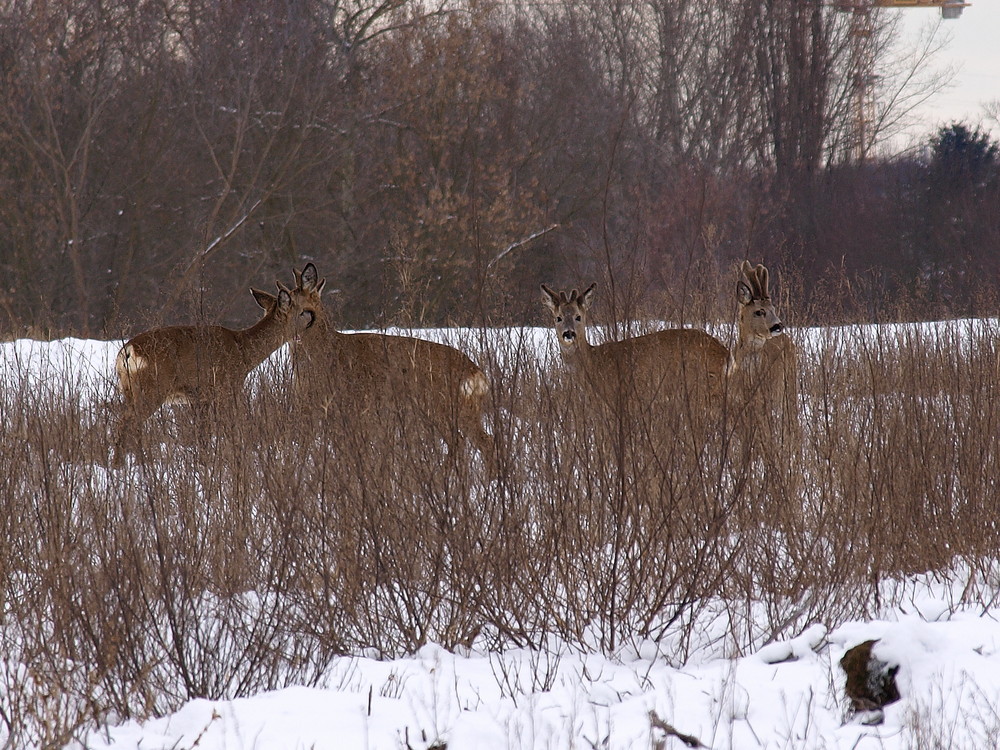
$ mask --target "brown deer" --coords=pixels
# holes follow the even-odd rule
[[[762,264],[752,267],[748,261],[743,261],[737,286],[738,316],[737,332],[738,338],[733,350],[734,367],[733,374],[748,412],[778,418],[766,431],[770,440],[776,428],[781,430],[780,437],[798,440],[798,383],[796,349],[790,338],[784,334],[784,327],[770,298],[768,271]]]
[[[721,398],[732,362],[728,349],[717,339],[703,330],[688,328],[674,328],[596,345],[589,343],[586,330],[588,314],[596,286],[594,282],[581,294],[575,289],[568,294],[554,291],[542,283],[543,302],[553,315],[554,326],[563,361],[575,376],[584,378],[610,404],[620,398],[623,387],[637,389],[635,395],[645,401],[661,397],[674,398],[682,390],[688,395],[693,389],[716,404]]]
[[[450,346],[418,338],[374,333],[346,334],[335,329],[322,307],[321,298],[326,279],[320,280],[315,265],[309,262],[301,272],[295,271],[296,285],[291,294],[296,303],[316,311],[316,321],[295,343],[292,349],[292,362],[297,391],[328,414],[339,410],[362,423],[385,418],[390,409],[409,416],[426,425],[447,444],[450,456],[456,455],[462,437],[479,451],[491,474],[495,467],[494,442],[483,426],[485,401],[489,392],[489,383],[483,371],[465,354]]]
[[[264,316],[249,329],[235,330],[215,325],[191,325],[162,327],[139,334],[124,344],[117,356],[115,366],[124,401],[115,448],[115,462],[121,464],[125,443],[134,440],[141,425],[164,404],[184,403],[203,407],[233,395],[241,389],[248,374],[281,346],[313,325],[316,320],[316,311],[293,300],[290,291],[279,284],[277,296],[251,288],[254,299],[265,311]]]

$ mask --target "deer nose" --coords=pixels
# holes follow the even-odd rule
[[[571,330],[568,330],[563,332],[562,336],[565,341],[571,341],[575,339],[575,331]]]
[[[773,325],[769,330],[774,335],[780,334],[783,330],[783,326],[780,322]]]

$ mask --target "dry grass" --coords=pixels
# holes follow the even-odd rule
[[[729,631],[713,635],[727,653],[739,653],[819,619],[830,625],[877,610],[881,582],[888,578],[992,559],[1000,539],[994,507],[1000,413],[996,392],[999,332],[996,323],[967,324],[934,334],[888,327],[873,335],[849,326],[799,340],[803,443],[790,447],[768,439],[767,421],[748,423],[738,403],[729,403],[708,427],[685,398],[624,413],[582,397],[575,385],[538,364],[525,341],[509,341],[501,351],[483,349],[483,341],[460,342],[481,361],[494,384],[489,426],[500,446],[499,477],[489,482],[477,454],[453,456],[395,403],[362,424],[349,409],[318,410],[290,394],[282,372],[269,373],[257,394],[202,415],[164,410],[147,424],[140,453],[122,470],[107,469],[111,385],[94,399],[51,377],[46,392],[24,385],[23,372],[3,372],[0,438],[0,594],[4,661],[0,670],[0,731],[13,745],[58,745],[88,721],[163,713],[192,697],[234,696],[317,679],[333,654],[402,655],[431,640],[448,647],[542,646],[553,635],[582,648],[617,653],[652,640],[676,663],[704,644],[706,607],[727,609]]]

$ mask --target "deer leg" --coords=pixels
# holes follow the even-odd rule
[[[472,443],[479,452],[486,466],[488,477],[497,478],[497,468],[496,440],[487,433],[482,424],[483,416],[482,399],[477,399],[473,401],[463,401],[458,427],[459,431],[468,442]]]
[[[469,440],[473,443],[478,450],[486,466],[487,474],[489,478],[497,478],[498,472],[496,449],[495,440],[485,430],[480,424],[470,428],[466,435]]]
[[[126,453],[135,453],[139,447],[141,431],[146,420],[160,407],[163,399],[158,396],[136,395],[134,390],[131,397],[126,397],[119,407],[116,422],[115,436],[112,448],[112,465],[118,468],[123,467]]]

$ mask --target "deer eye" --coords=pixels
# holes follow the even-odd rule
[[[581,317],[582,316],[578,315],[574,317],[576,321],[581,321]]]
[[[562,322],[563,319],[562,316],[557,316],[556,318],[556,322]]]
[[[764,310],[755,310],[754,315],[758,317],[762,317],[766,314]]]

